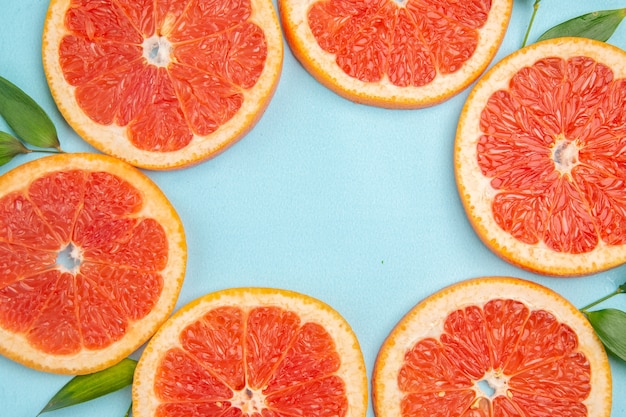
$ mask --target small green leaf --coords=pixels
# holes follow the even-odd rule
[[[626,8],[618,9],[598,11],[579,16],[564,22],[548,30],[538,38],[538,41],[554,38],[571,36],[576,37],[583,37],[600,41],[607,41],[613,34],[623,19],[626,15]]]
[[[18,87],[4,78],[0,76],[0,114],[6,121],[9,126],[16,134],[20,138],[27,143],[42,148],[53,148],[60,149],[60,146],[55,127],[50,119],[43,109],[30,97]]]
[[[132,409],[132,403],[131,403],[124,417],[129,417],[131,413]]]
[[[136,367],[137,361],[126,358],[119,363],[102,371],[87,375],[76,376],[72,379],[64,386],[57,393],[39,413],[40,414],[92,400],[124,388],[132,383],[134,371]]]
[[[586,312],[585,314],[592,325],[596,333],[608,351],[609,351],[626,362],[626,312],[616,309],[611,308]]]
[[[30,151],[17,139],[11,135],[5,132],[0,131],[0,166],[5,164],[12,160],[16,155],[21,154],[29,153]]]

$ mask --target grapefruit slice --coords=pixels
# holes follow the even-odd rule
[[[101,0],[52,0],[46,17],[43,38],[43,64],[52,94],[62,114],[75,131],[97,149],[138,166],[151,169],[169,169],[188,166],[216,155],[246,134],[258,121],[271,99],[281,73],[283,54],[282,37],[276,12],[271,0],[156,0]]]
[[[285,37],[293,53],[307,71],[321,83],[338,94],[354,102],[389,108],[416,108],[434,105],[451,97],[463,90],[481,74],[492,60],[504,36],[512,10],[513,0],[472,0],[462,1],[440,0],[377,0],[371,1],[349,0],[278,0],[278,7]]]
[[[566,300],[549,289],[528,281],[503,276],[468,280],[452,285],[418,303],[394,328],[380,349],[373,373],[373,400],[376,417],[538,417],[542,416],[609,417],[611,410],[611,378],[609,362],[603,347],[586,318]]]
[[[115,158],[93,154],[60,154],[25,163],[0,177],[0,299],[0,353],[20,363],[38,370],[72,375],[95,372],[117,363],[144,343],[166,319],[174,308],[184,277],[187,252],[182,224],[173,207],[153,182],[135,168]]]
[[[147,345],[136,368],[132,392],[134,417],[177,416],[280,416],[356,417],[364,417],[367,409],[367,377],[363,358],[357,339],[347,322],[333,309],[320,301],[299,293],[284,290],[261,288],[235,288],[208,294],[186,305],[167,321]]]
[[[537,273],[561,276],[592,274],[626,262],[626,172],[624,168],[626,137],[626,52],[608,44],[581,38],[561,38],[534,44],[503,59],[476,84],[462,111],[457,130],[454,159],[458,189],[469,220],[482,240],[498,255],[514,264]]]

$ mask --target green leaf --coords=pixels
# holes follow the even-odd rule
[[[71,380],[57,392],[44,408],[40,411],[38,415],[47,412],[74,405],[101,397],[126,387],[132,384],[133,376],[137,363],[135,360],[126,358],[119,363],[102,371],[87,375],[76,376]]]
[[[608,351],[609,351],[626,362],[626,312],[616,309],[611,308],[586,312],[585,314],[592,325],[596,333]]]
[[[42,148],[55,148],[60,150],[60,146],[55,127],[49,117],[39,105],[21,89],[4,78],[0,76],[0,114],[6,121],[9,126],[16,134],[20,138],[25,142],[34,146]]]
[[[583,37],[600,41],[607,41],[613,34],[623,19],[626,15],[626,8],[618,9],[598,11],[579,16],[564,22],[548,30],[538,38],[538,41],[554,38],[571,36],[576,37]]]
[[[9,134],[5,132],[0,131],[0,166],[5,164],[12,160],[16,155],[21,154],[29,153],[30,151],[16,138]]]

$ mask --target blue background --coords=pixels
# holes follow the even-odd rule
[[[468,90],[436,107],[418,110],[387,110],[351,103],[321,86],[298,64],[285,44],[284,68],[276,94],[260,122],[247,136],[220,156],[192,168],[168,172],[147,172],[171,200],[185,224],[189,250],[188,268],[178,307],[208,292],[237,286],[269,286],[295,290],[319,298],[337,309],[351,324],[360,341],[370,376],[379,346],[398,320],[421,299],[451,283],[478,276],[503,275],[530,279],[554,289],[580,308],[626,282],[626,266],[585,278],[550,278],[527,273],[499,259],[480,242],[467,220],[456,190],[452,161],[456,124]],[[96,152],[71,130],[57,111],[48,89],[41,64],[41,35],[48,2],[40,0],[0,0],[0,75],[20,86],[48,111],[58,130],[63,150]],[[0,417],[33,417],[71,377],[37,372],[0,357]],[[626,7],[623,0],[594,1],[546,0],[541,4],[530,40],[559,22],[590,11]],[[50,416],[123,416],[130,402],[130,389],[125,389],[104,398],[56,412]],[[535,0],[516,0],[508,32],[494,62],[520,48]],[[626,416],[626,365],[611,358],[614,381],[613,416]],[[608,42],[626,49],[626,22]],[[0,168],[2,173],[38,155],[27,155]],[[604,305],[626,309],[624,294]]]

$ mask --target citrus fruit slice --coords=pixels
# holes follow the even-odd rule
[[[142,354],[136,369],[132,392],[134,417],[179,416],[285,416],[364,417],[367,409],[367,377],[362,354],[356,337],[349,325],[335,310],[320,301],[299,293],[284,290],[261,288],[235,288],[208,294],[186,305],[167,321],[151,340]]]
[[[0,354],[38,370],[67,374],[82,374],[94,372],[115,364],[134,351],[150,337],[169,315],[175,306],[186,268],[186,244],[182,224],[173,207],[153,182],[135,168],[115,158],[93,154],[62,154],[31,161],[16,168],[0,177],[0,345]]]
[[[75,131],[97,149],[138,166],[151,169],[168,169],[187,166],[214,156],[246,134],[257,122],[271,100],[281,72],[283,55],[282,37],[276,12],[271,0],[156,0],[101,0],[52,0],[45,21],[43,40],[43,64],[52,94],[62,114]]]
[[[355,102],[389,108],[416,108],[434,105],[451,97],[464,89],[482,73],[493,58],[504,36],[512,10],[513,0],[474,0],[462,1],[440,0],[381,0],[371,1],[349,0],[278,0],[278,7],[285,37],[295,57],[319,82],[344,97]]]
[[[626,143],[626,66],[626,52],[611,45],[581,38],[561,38],[534,44],[505,58],[491,69],[474,87],[462,111],[457,130],[454,159],[458,189],[469,220],[482,240],[497,254],[514,264],[537,273],[561,276],[591,274],[626,262],[626,196],[624,192],[626,185],[625,154],[623,150]]]
[[[449,286],[417,304],[394,328],[380,349],[373,373],[373,400],[376,417],[540,417],[544,416],[609,417],[611,410],[611,376],[609,362],[603,347],[586,318],[564,298],[547,288],[525,280],[503,277],[474,278]]]

